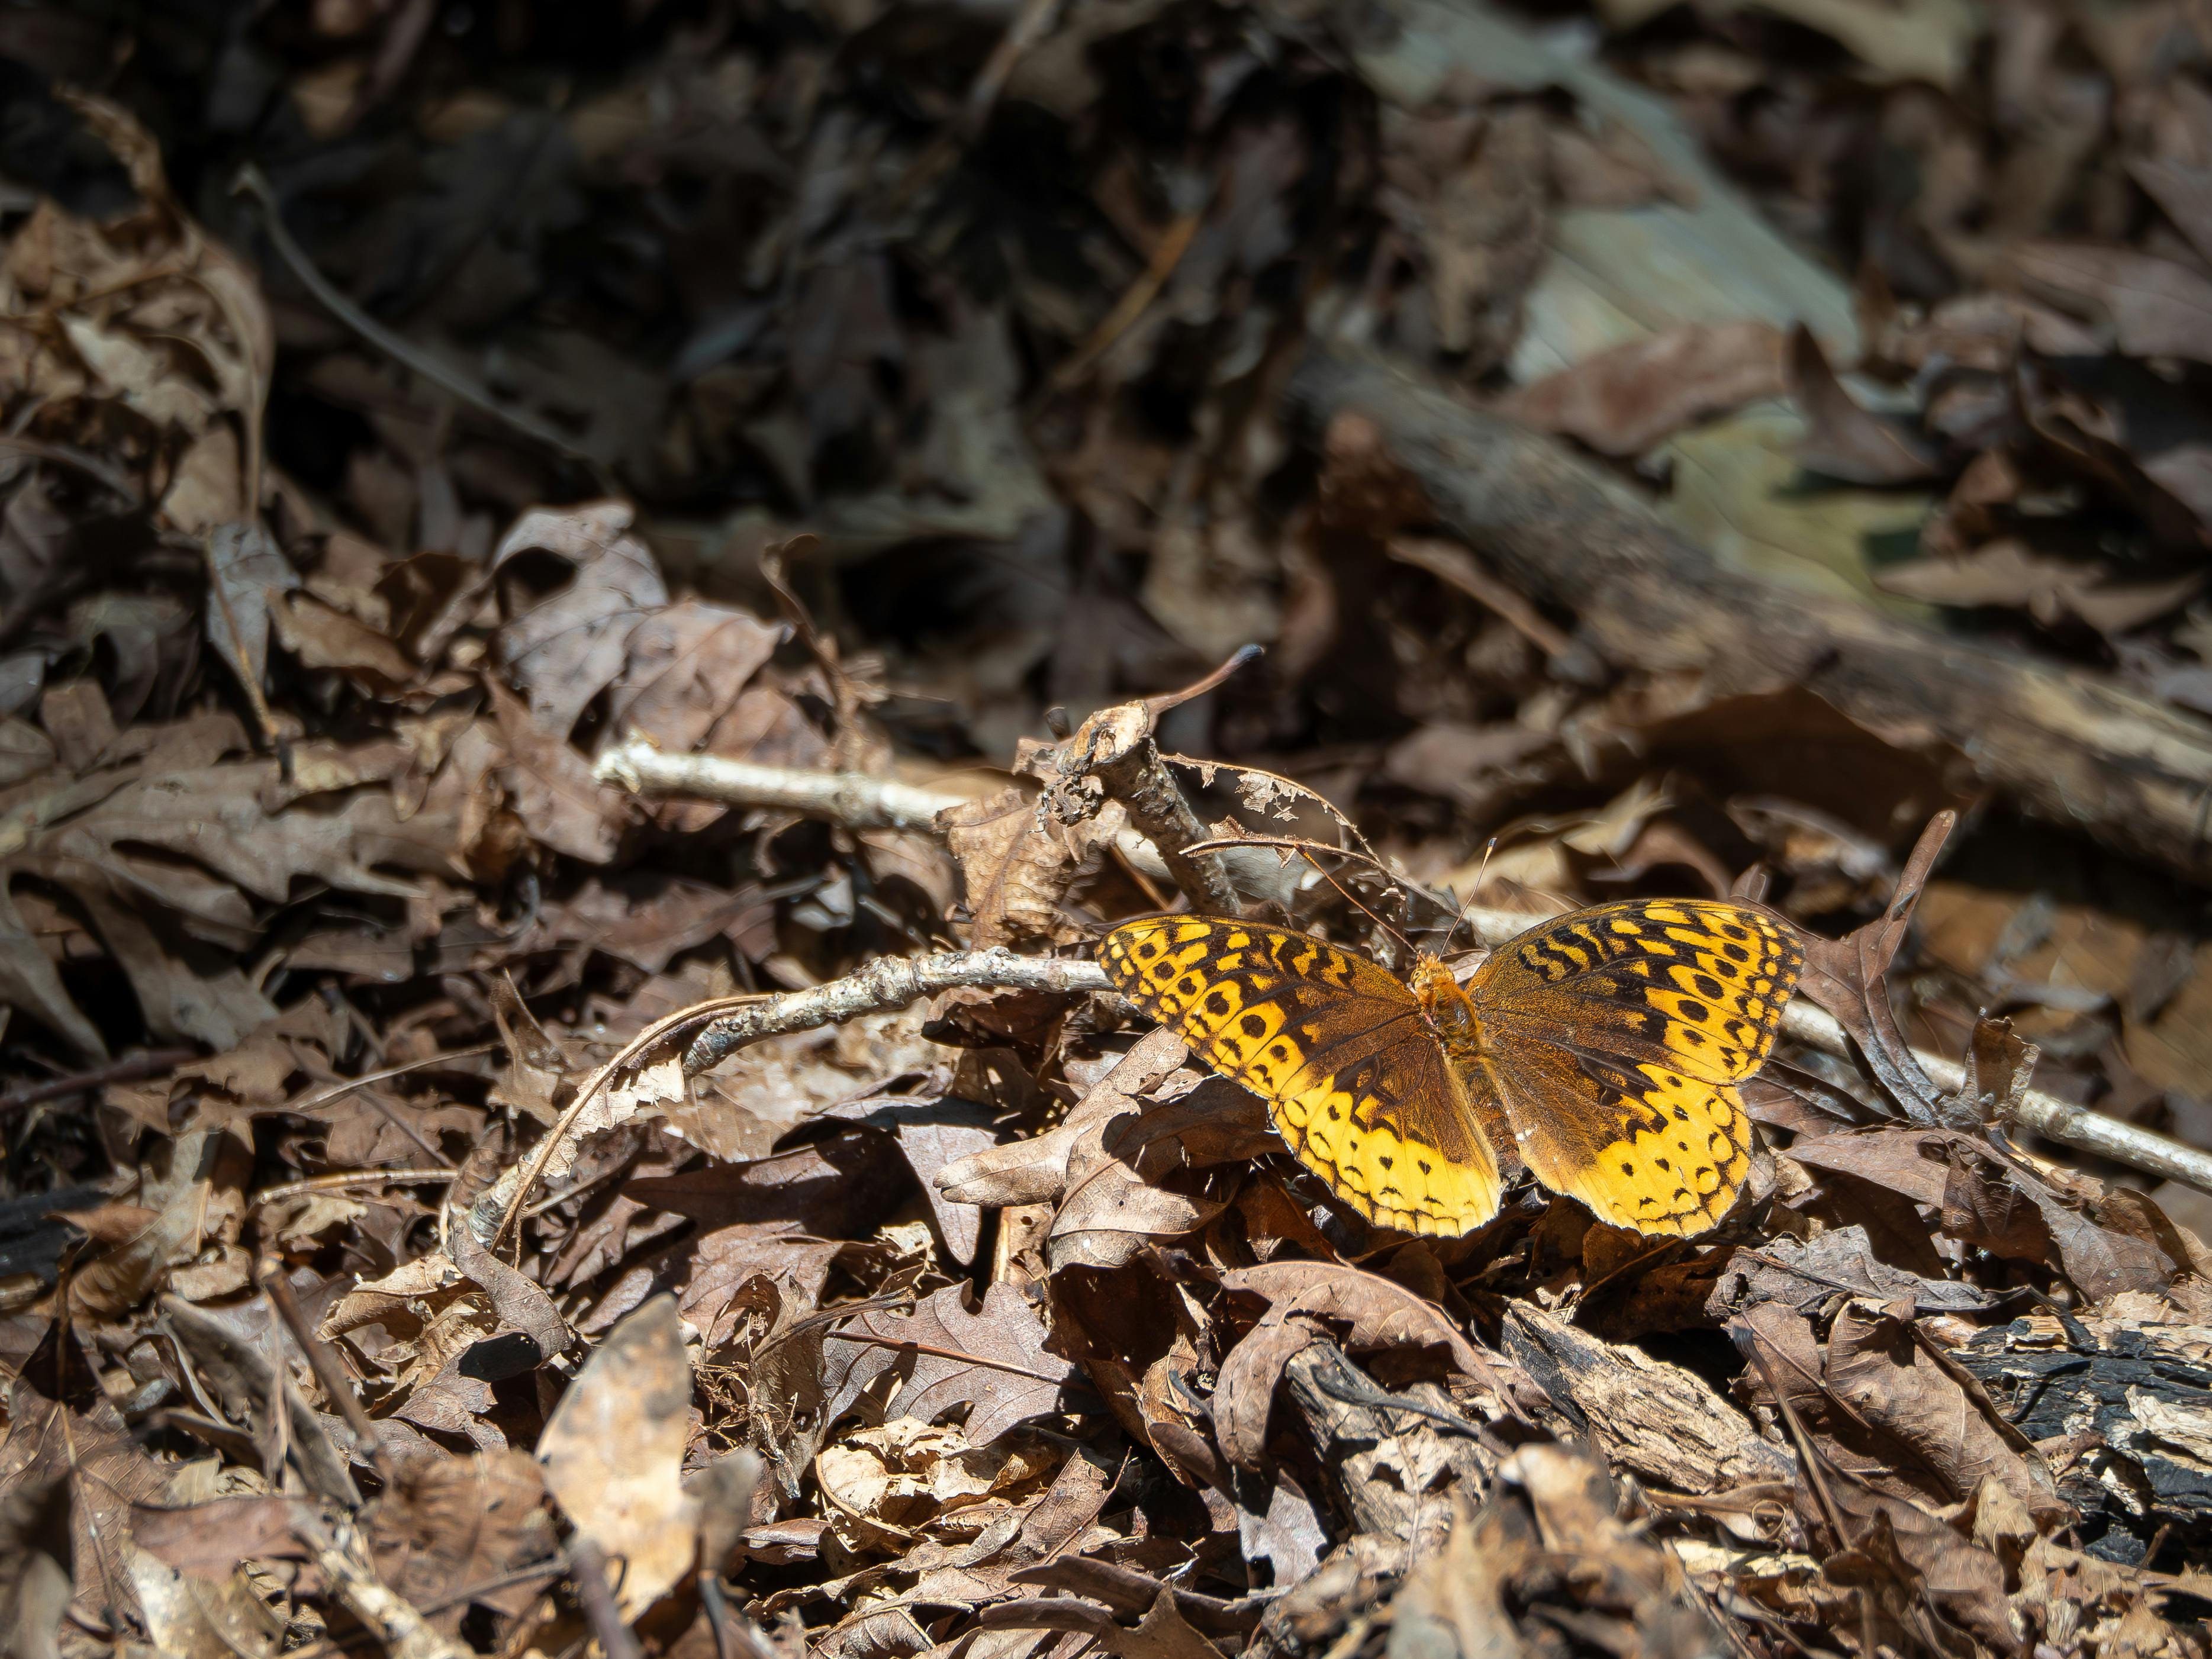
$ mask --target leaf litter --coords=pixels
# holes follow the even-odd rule
[[[754,1659],[1473,1659],[1479,1655],[2203,1659],[2212,1649],[2212,944],[2194,851],[2142,833],[2123,791],[2075,790],[2064,811],[1945,732],[2020,711],[1916,704],[1913,651],[2032,665],[2083,697],[2116,763],[2204,746],[2212,134],[2203,20],[2187,8],[1596,4],[1534,23],[1501,9],[796,5],[460,9],[367,0],[145,22],[19,6],[0,150],[0,1631],[20,1654],[649,1653]],[[1803,1016],[1747,1098],[1767,1139],[1747,1197],[1717,1232],[1654,1242],[1518,1182],[1496,1222],[1456,1240],[1377,1231],[1293,1162],[1249,1097],[1102,989],[1087,948],[1114,921],[1182,903],[1292,923],[1407,967],[1408,942],[1480,947],[1572,903],[1669,892],[1762,899],[1807,939]],[[1804,535],[1862,629],[1920,625],[1877,720],[1822,700],[1818,662],[1750,679],[1691,647]],[[1590,487],[1713,537],[1694,629],[1657,605],[1629,630],[1532,575],[1515,538]],[[1365,350],[1525,459],[1473,516],[1411,448],[1301,400],[1302,364]],[[2201,1150],[2150,1169],[2081,1114]],[[771,770],[750,791],[683,768],[711,757]],[[685,781],[633,788],[649,753]]]

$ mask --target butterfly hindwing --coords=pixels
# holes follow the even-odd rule
[[[1114,928],[1100,946],[1100,959],[1120,989],[1148,1014],[1176,1030],[1210,1066],[1260,1096],[1288,1146],[1344,1198],[1376,1224],[1420,1232],[1461,1234],[1491,1219],[1499,1206],[1501,1183],[1494,1155],[1462,1083],[1409,989],[1370,960],[1299,933],[1245,921],[1187,915],[1142,917]]]
[[[1513,1127],[1516,1147],[1540,1182],[1583,1203],[1603,1222],[1650,1234],[1695,1235],[1716,1226],[1731,1207],[1749,1172],[1753,1142],[1751,1123],[1735,1087],[1697,1080],[1650,1062],[1630,1063],[1534,1045],[1504,1048],[1483,1063],[1485,1079]]]
[[[1802,966],[1802,952],[1786,923],[1749,906],[1703,900],[1650,900],[1602,905],[1554,919],[1500,946],[1466,988],[1480,1027],[1484,1078],[1511,1124],[1517,1149],[1541,1182],[1583,1200],[1604,1221],[1650,1233],[1695,1234],[1718,1224],[1749,1174],[1753,1132],[1735,1086],[1765,1063]]]

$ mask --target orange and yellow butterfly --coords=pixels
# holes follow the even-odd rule
[[[1765,1063],[1803,961],[1790,925],[1760,908],[1715,900],[1665,899],[1608,903],[1542,921],[1495,950],[1463,988],[1438,957],[1422,955],[1407,985],[1363,956],[1296,931],[1232,919],[1166,913],[1123,922],[1105,935],[1098,957],[1118,988],[1146,1014],[1178,1031],[1207,1065],[1261,1097],[1291,1151],[1371,1222],[1413,1232],[1458,1235],[1486,1224],[1498,1212],[1503,1185],[1495,1147],[1508,1145],[1544,1186],[1582,1201],[1601,1220],[1649,1234],[1696,1235],[1719,1224],[1748,1174],[1753,1130],[1736,1087]]]

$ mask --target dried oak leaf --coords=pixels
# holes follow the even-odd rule
[[[977,1621],[985,1630],[1041,1629],[1073,1632],[1086,1636],[1116,1659],[1220,1659],[1219,1650],[1192,1627],[1178,1607],[1176,1591],[1164,1586],[1134,1628],[1120,1624],[1109,1607],[1070,1597],[1018,1601],[987,1608]]]
[[[1863,408],[1838,380],[1812,331],[1800,324],[1790,341],[1791,386],[1809,428],[1797,452],[1802,463],[1815,472],[1850,483],[1884,485],[1917,482],[1935,476],[1937,459],[1917,436]]]
[[[669,751],[686,751],[700,744],[733,709],[750,682],[789,632],[787,627],[768,624],[744,610],[694,599],[681,600],[641,619],[627,635],[623,668],[612,688],[606,725],[616,734],[642,733]]]
[[[1961,1241],[2011,1259],[2040,1261],[2051,1258],[2092,1301],[2126,1290],[2160,1291],[2171,1282],[2178,1266],[2158,1245],[2132,1231],[2101,1225],[2094,1212],[2102,1188],[2072,1201],[2016,1160],[2002,1158],[1989,1144],[1973,1136],[1948,1129],[1891,1127],[1840,1133],[1796,1144],[1787,1156],[1802,1165],[1844,1174],[1936,1212],[1941,1227]]]
[[[1035,1437],[1002,1437],[989,1447],[972,1447],[960,1429],[901,1415],[879,1425],[845,1434],[815,1456],[814,1473],[838,1540],[847,1549],[906,1551],[918,1539],[942,1545],[972,1541],[994,1527],[1014,1523],[1025,1501],[1038,1498],[1062,1460],[1056,1447]],[[977,1581],[972,1589],[988,1595],[991,1587]],[[903,1566],[925,1565],[908,1555]],[[971,1571],[977,1561],[958,1563]]]
[[[416,665],[387,635],[313,596],[287,591],[279,601],[268,606],[268,620],[281,642],[307,669],[334,671],[349,675],[371,696],[388,696],[405,690],[419,677]]]
[[[1753,402],[1782,396],[1788,389],[1784,335],[1765,321],[1742,321],[1713,325],[1686,325],[1592,354],[1567,368],[1510,393],[1499,404],[1499,411],[1540,428],[1572,436],[1603,454],[1624,458],[1640,455],[1688,424]]]
[[[657,1295],[610,1331],[561,1399],[538,1444],[546,1488],[578,1528],[623,1563],[617,1595],[621,1618],[632,1621],[692,1566],[699,1502],[683,1489],[683,1460],[690,1430],[691,1375],[672,1296]]]
[[[1168,1183],[1177,1171],[1228,1162],[1242,1163],[1279,1146],[1258,1100],[1224,1079],[1186,1074],[1163,1085],[1167,1098],[1142,1102],[1135,1115],[1118,1112],[1075,1138],[1069,1152],[1066,1188],[1046,1234],[1046,1256],[1054,1270],[1073,1266],[1109,1268],[1123,1265],[1156,1242],[1188,1236],[1206,1225],[1225,1207],[1227,1200],[1196,1197]],[[1100,1087],[1111,1088],[1120,1067]]]
[[[1088,1169],[1103,1155],[1103,1141],[1109,1126],[1120,1117],[1141,1112],[1141,1099],[1173,1073],[1188,1056],[1187,1045],[1164,1026],[1150,1032],[1122,1055],[1054,1128],[1027,1139],[975,1152],[944,1165],[932,1182],[948,1201],[990,1208],[1056,1201],[1068,1188],[1078,1164]]]
[[[2134,357],[2176,357],[2196,362],[2212,362],[2212,282],[2186,264],[2120,247],[2029,241],[2008,250],[2003,262],[2013,282],[2058,305],[2092,318],[2109,330],[2118,351]]]
[[[833,1105],[824,1116],[878,1129],[890,1135],[921,1186],[939,1239],[952,1259],[964,1267],[973,1263],[980,1239],[981,1210],[951,1200],[936,1186],[936,1176],[947,1166],[975,1152],[997,1145],[996,1111],[978,1103],[939,1095],[915,1097],[876,1096]]]
[[[1940,852],[1956,821],[1956,813],[1947,810],[1932,817],[1909,857],[1884,915],[1838,941],[1801,933],[1806,959],[1798,990],[1833,1016],[1853,1038],[1879,1081],[1914,1121],[1931,1125],[1943,1121],[1941,1093],[1922,1071],[1897,1025],[1883,975],[1905,939],[1913,910]]]
[[[1047,1351],[1047,1328],[1027,1298],[1004,1281],[990,1286],[979,1310],[967,1309],[961,1285],[949,1285],[924,1298],[906,1316],[870,1310],[834,1328],[823,1345],[830,1402],[824,1417],[832,1422],[888,1378],[896,1390],[882,1404],[884,1413],[932,1420],[960,1404],[971,1407],[964,1433],[972,1446],[984,1447],[1027,1418],[1067,1408],[1068,1392],[1081,1382],[1076,1366]]]
[[[501,1579],[533,1563],[547,1562],[549,1572],[556,1570],[558,1545],[541,1471],[526,1453],[503,1450],[446,1459],[409,1458],[398,1464],[392,1488],[380,1497],[365,1518],[369,1543],[380,1580],[416,1607],[447,1604],[429,1617],[435,1628],[453,1635],[474,1604],[514,1614],[544,1589],[543,1580],[526,1580],[487,1591],[476,1588]]]
[[[301,586],[301,577],[267,530],[257,523],[237,521],[219,525],[208,532],[205,550],[211,583],[207,605],[208,639],[241,681],[258,696],[265,681],[272,606],[279,595],[289,595]]]
[[[293,902],[295,879],[307,878],[341,890],[406,898],[416,890],[380,868],[431,872],[444,868],[456,827],[447,811],[429,809],[403,819],[388,792],[373,787],[271,811],[262,801],[280,772],[274,760],[225,763],[164,772],[110,771],[58,789],[25,814],[30,830],[0,866],[0,994],[97,1054],[100,1040],[74,1006],[6,891],[9,876],[37,876],[66,889],[88,911],[94,930],[129,976],[148,1023],[160,1036],[191,1036],[229,1049],[276,1012],[240,970],[235,956],[260,937],[254,898],[271,906]]]
[[[1522,300],[1546,254],[1548,191],[1547,118],[1532,105],[1510,106],[1484,112],[1443,97],[1419,112],[1384,112],[1382,206],[1419,252],[1426,283],[1401,301],[1398,331],[1402,343],[1462,359],[1471,376],[1498,362],[1517,332]]]
[[[0,1589],[12,1593],[0,1599],[0,1639],[31,1644],[10,1650],[53,1655],[52,1627],[76,1593],[91,1605],[136,1610],[137,1604],[128,1526],[133,1504],[155,1498],[165,1484],[163,1471],[135,1442],[114,1407],[102,1399],[81,1413],[44,1396],[19,1379],[9,1395],[10,1434],[0,1446]]]
[[[938,815],[936,829],[943,835],[957,866],[971,925],[970,941],[976,949],[1039,942],[1060,945],[1080,938],[1085,931],[1063,910],[1063,901],[1085,855],[1084,826],[1066,826],[1040,812],[1031,793],[1012,787],[997,795],[947,808]]]
[[[218,1582],[230,1578],[243,1561],[304,1560],[308,1554],[295,1534],[295,1522],[314,1516],[312,1501],[270,1492],[222,1498],[175,1507],[142,1503],[132,1506],[131,1528],[133,1541],[171,1567],[192,1577]]]
[[[2008,607],[2025,610],[2045,627],[2056,627],[2073,617],[2108,637],[2128,633],[2187,604],[2203,586],[2203,575],[2194,571],[2159,581],[2108,584],[2106,566],[2038,553],[2015,537],[1989,541],[1960,557],[1923,560],[1886,567],[1876,574],[1876,582],[1884,591],[1937,605],[1958,607]]]
[[[1480,1381],[1493,1376],[1496,1360],[1486,1356],[1437,1305],[1392,1280],[1357,1267],[1337,1262],[1286,1261],[1231,1270],[1221,1276],[1224,1290],[1249,1291],[1270,1302],[1272,1311],[1307,1313],[1349,1323],[1347,1346],[1358,1352],[1397,1347],[1443,1347],[1457,1370]]]
[[[621,792],[597,781],[589,761],[568,741],[566,728],[550,726],[491,677],[484,681],[508,757],[500,774],[531,836],[551,849],[592,864],[608,864],[617,849],[620,831],[632,812],[628,799]]]
[[[490,567],[495,575],[515,575],[513,565],[525,555],[542,552],[574,567],[573,579],[550,594],[520,606],[495,636],[500,659],[528,697],[532,717],[564,743],[586,706],[621,677],[629,659],[629,637],[642,621],[669,605],[669,592],[650,551],[629,530],[635,512],[627,502],[607,501],[570,508],[532,510],[517,521],[495,552]]]
[[[1527,1520],[1514,1510],[1493,1504],[1471,1515],[1462,1501],[1442,1550],[1418,1565],[1407,1577],[1391,1606],[1391,1626],[1383,1659],[1522,1659],[1532,1651],[1522,1638],[1504,1600],[1514,1573],[1526,1570],[1540,1548]]]
[[[1917,1331],[1909,1313],[1875,1309],[1852,1300],[1836,1313],[1824,1355],[1824,1377],[1832,1395],[1942,1480],[1953,1502],[1972,1496],[1985,1480],[1995,1479],[2044,1526],[2055,1526],[2071,1517],[2071,1509],[2060,1498],[2051,1472],[2033,1444],[1996,1408],[1978,1381],[1948,1360],[1936,1343]]]

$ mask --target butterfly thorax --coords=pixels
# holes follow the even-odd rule
[[[1442,958],[1425,952],[1418,957],[1409,985],[1453,1060],[1463,1066],[1483,1051],[1481,1021],[1471,1000]]]

